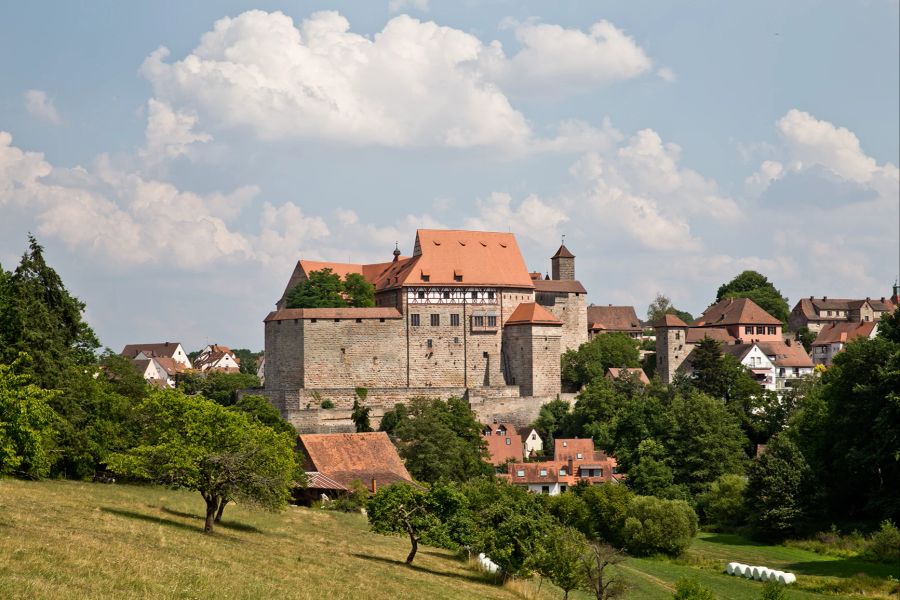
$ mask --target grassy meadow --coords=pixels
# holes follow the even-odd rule
[[[293,507],[279,514],[228,506],[223,523],[213,536],[202,535],[203,502],[199,494],[151,487],[54,481],[32,482],[0,479],[0,598],[22,599],[67,598],[365,598],[369,600],[404,598],[561,598],[561,592],[537,579],[499,585],[444,549],[421,548],[411,569],[402,564],[409,547],[405,538],[380,536],[369,532],[364,516]],[[674,560],[629,558],[620,568],[630,587],[629,598],[671,598],[675,580],[684,575],[695,577],[721,598],[758,599],[763,585],[722,574],[723,565],[732,560],[790,570],[798,574],[798,584],[789,588],[788,598],[896,598],[896,587],[887,576],[900,577],[897,567],[824,556],[794,548],[754,545],[734,535],[701,534],[684,557]],[[571,594],[572,598],[588,598],[582,594]]]

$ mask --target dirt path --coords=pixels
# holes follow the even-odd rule
[[[619,564],[618,568],[637,575],[650,582],[671,592],[675,592],[675,587],[663,580],[625,564]]]

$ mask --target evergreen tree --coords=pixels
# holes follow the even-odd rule
[[[747,504],[750,524],[759,537],[767,539],[782,539],[797,532],[805,517],[804,510],[805,499],[804,495],[809,475],[809,468],[803,456],[795,444],[787,436],[779,435],[772,438],[765,452],[756,458],[750,466],[748,473]]]
[[[29,236],[29,247],[13,273],[4,275],[0,282],[0,362],[9,364],[22,352],[28,354],[31,360],[25,368],[36,384],[46,389],[59,387],[63,375],[71,366],[92,364],[95,360],[95,351],[100,345],[92,330],[83,319],[84,303],[69,294],[55,270],[45,262],[43,248],[33,236]]]

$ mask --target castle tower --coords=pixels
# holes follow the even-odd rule
[[[656,333],[656,351],[657,373],[661,381],[666,384],[671,383],[677,370],[692,349],[686,345],[688,325],[675,315],[668,314],[652,324]]]
[[[552,280],[575,280],[575,256],[562,244],[551,259],[552,271]]]

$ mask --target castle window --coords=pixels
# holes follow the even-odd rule
[[[433,349],[433,340],[431,339],[427,339],[426,344],[427,348],[431,349],[432,347]]]
[[[487,318],[487,326],[490,327],[496,327],[497,325],[497,317],[494,315],[488,315]]]
[[[418,299],[424,299],[425,297],[425,292],[423,291],[418,291],[417,294]]]
[[[420,315],[418,314],[410,314],[410,325],[416,327],[420,325]]]
[[[680,340],[681,338],[680,331],[676,331],[675,334],[675,338],[676,340]]]
[[[361,318],[357,318],[359,319],[356,319],[357,324],[358,323],[362,323],[362,319]]]
[[[429,282],[430,280],[430,275],[422,275],[421,278],[423,282]]]
[[[752,334],[753,332],[753,327],[751,326],[746,326],[745,329],[745,334]]]
[[[473,316],[473,325],[476,327],[483,327],[484,325],[484,316],[482,315],[477,315]]]
[[[334,319],[334,322],[340,322],[340,319]]]
[[[757,326],[756,329],[756,333],[759,334],[764,334],[765,332],[765,327],[761,326]]]
[[[495,293],[492,291],[488,291],[487,294],[488,299],[492,299],[491,300],[495,298]]]
[[[439,326],[440,324],[440,314],[431,314],[430,317],[430,322],[431,326]]]
[[[444,291],[446,292],[443,292],[443,298],[446,299],[450,299],[451,295],[452,294],[448,291]]]
[[[310,322],[312,323],[316,323],[317,321],[317,319],[311,319]]]
[[[459,326],[460,322],[460,315],[458,314],[451,314],[450,317],[450,325],[453,326]]]
[[[385,319],[384,318],[380,318],[379,321],[379,322],[384,323],[385,321]]]

